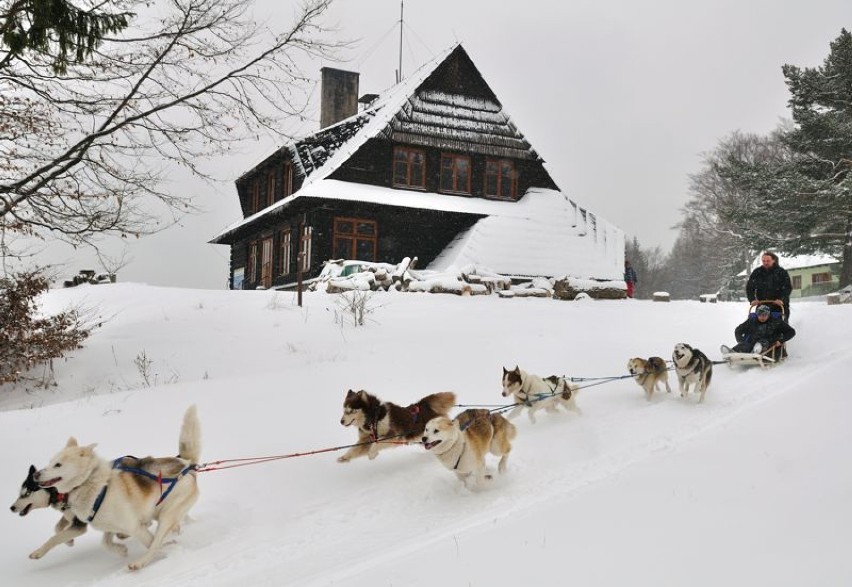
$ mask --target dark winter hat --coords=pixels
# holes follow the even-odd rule
[[[757,308],[756,313],[759,315],[767,315],[771,313],[769,306],[765,305],[761,305]]]

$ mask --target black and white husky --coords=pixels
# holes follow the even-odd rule
[[[672,358],[677,376],[681,398],[686,396],[690,390],[690,385],[695,385],[694,390],[700,394],[698,403],[702,403],[712,377],[712,362],[703,352],[685,343],[677,343],[674,348]]]
[[[68,505],[68,494],[60,494],[54,487],[42,488],[35,479],[36,470],[35,466],[31,465],[27,476],[21,486],[19,496],[10,508],[13,513],[17,513],[22,517],[27,515],[31,510],[51,507],[61,512],[62,516],[55,526],[54,535],[28,556],[32,559],[39,559],[56,546],[64,543],[70,546],[74,545],[74,539],[86,533],[88,524],[82,521],[71,512]],[[113,541],[115,534],[108,532],[103,535],[103,543],[106,548],[121,555],[126,555],[126,547]],[[127,536],[118,535],[123,539]]]

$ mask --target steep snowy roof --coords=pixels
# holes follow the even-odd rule
[[[537,276],[560,277],[567,275],[576,277],[620,280],[623,276],[624,234],[622,230],[578,206],[559,191],[533,188],[517,203],[510,203],[478,221],[469,229],[462,232],[427,268],[442,271],[474,265],[487,268],[500,274],[523,277]]]

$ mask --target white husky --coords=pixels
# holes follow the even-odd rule
[[[517,405],[506,415],[510,419],[514,419],[525,407],[529,408],[528,416],[531,422],[535,423],[535,412],[542,408],[549,412],[555,412],[558,405],[577,414],[583,413],[576,404],[576,397],[580,389],[564,377],[552,376],[545,378],[525,371],[516,366],[512,371],[503,368],[502,383],[504,397],[513,396]]]
[[[199,462],[201,446],[200,439],[200,427],[195,406],[191,406],[185,413],[181,430],[177,457],[135,459],[128,457],[109,462],[97,456],[93,450],[95,445],[79,446],[74,437],[70,438],[65,448],[52,458],[48,465],[37,472],[36,479],[41,487],[54,487],[58,492],[66,494],[69,511],[80,520],[103,532],[127,534],[141,541],[148,549],[141,557],[128,566],[133,570],[140,569],[151,561],[167,535],[175,529],[198,498],[195,465]],[[153,521],[157,521],[156,533],[152,534],[147,527]]]

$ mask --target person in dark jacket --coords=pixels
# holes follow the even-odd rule
[[[722,346],[722,352],[765,353],[771,349],[771,357],[776,360],[782,358],[782,350],[783,344],[793,338],[796,334],[795,330],[779,317],[772,317],[769,305],[760,305],[757,309],[755,316],[751,316],[744,322],[736,327],[735,336],[737,343],[732,349]]]
[[[767,251],[762,254],[761,265],[752,272],[746,284],[746,294],[753,307],[763,301],[774,301],[779,307],[783,307],[783,318],[785,322],[789,321],[790,311],[789,301],[792,290],[791,280],[787,271],[779,266],[777,254]]]
[[[624,280],[626,284],[627,288],[627,298],[634,298],[634,289],[635,285],[638,281],[637,275],[635,269],[631,265],[631,263],[626,259],[624,265]]]

